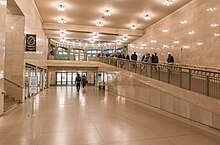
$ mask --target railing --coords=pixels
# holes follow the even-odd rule
[[[160,64],[146,63],[138,61],[134,61],[122,59],[118,59],[110,57],[100,57],[100,62],[114,66],[123,69],[151,78],[159,80],[179,87],[185,89],[199,93],[216,99],[220,100],[220,72],[218,69],[214,69],[202,68],[203,67],[197,68],[188,66],[184,65],[184,66],[172,64]]]
[[[10,80],[6,78],[3,79],[10,83],[18,87],[19,88],[24,88],[24,87]]]

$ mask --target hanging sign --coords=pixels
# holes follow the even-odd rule
[[[38,89],[37,85],[38,86],[37,82],[38,84],[38,80],[37,76],[31,76],[30,78],[29,85],[30,90],[29,88],[30,92],[31,93],[37,93],[38,92],[37,88]]]
[[[36,51],[36,35],[34,34],[26,34],[26,51]]]

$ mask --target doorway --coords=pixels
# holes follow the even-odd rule
[[[75,81],[77,74],[77,73],[80,74],[81,78],[84,74],[87,78],[87,72],[60,72],[56,72],[56,85],[61,86],[71,85],[75,85]]]

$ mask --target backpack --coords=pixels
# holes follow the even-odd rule
[[[81,77],[77,76],[76,78],[76,82],[79,83],[81,82]]]

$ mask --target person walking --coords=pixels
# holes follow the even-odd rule
[[[79,74],[77,72],[77,76],[75,80],[76,84],[77,92],[78,94],[80,89],[81,78]]]
[[[85,75],[83,75],[82,78],[82,85],[84,89],[85,87],[88,82]]]

